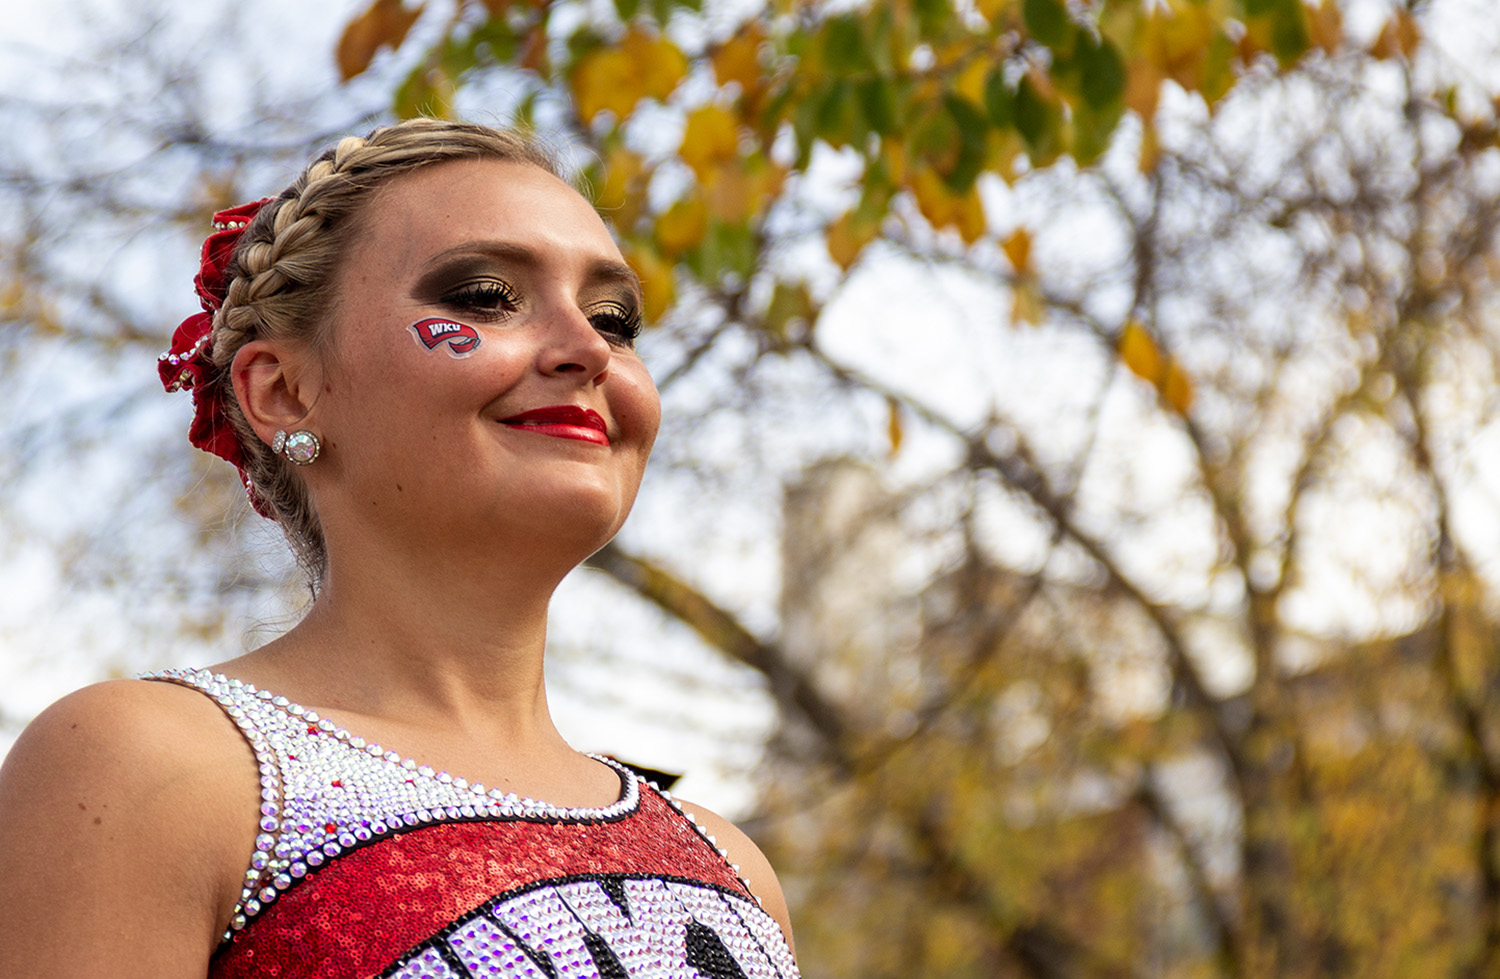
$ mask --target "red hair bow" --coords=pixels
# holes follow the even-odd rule
[[[216,213],[213,217],[214,232],[203,243],[199,272],[194,281],[203,311],[185,318],[174,333],[171,349],[159,356],[158,373],[167,392],[189,389],[196,407],[188,438],[192,445],[225,459],[236,467],[257,511],[266,514],[245,472],[245,455],[233,427],[224,410],[222,388],[217,382],[219,373],[211,358],[211,336],[213,317],[222,304],[228,287],[227,271],[239,239],[260,208],[271,199],[267,198]]]

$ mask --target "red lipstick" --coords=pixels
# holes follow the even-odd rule
[[[603,445],[609,444],[606,425],[603,418],[593,410],[571,405],[556,405],[530,410],[502,420],[502,424],[514,428],[551,436],[591,442]]]

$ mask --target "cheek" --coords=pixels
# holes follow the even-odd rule
[[[615,410],[619,421],[642,445],[647,452],[654,443],[660,423],[661,411],[659,395],[649,374],[641,363],[633,362],[630,370],[621,372],[621,385],[616,398],[617,406]]]

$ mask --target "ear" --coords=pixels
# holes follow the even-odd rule
[[[236,354],[230,368],[235,395],[248,422],[262,440],[269,444],[277,430],[291,430],[304,426],[312,412],[315,397],[320,385],[316,361],[304,350],[295,350],[284,344],[266,340],[255,340],[245,344]]]

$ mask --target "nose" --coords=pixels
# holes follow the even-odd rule
[[[543,374],[569,376],[592,383],[603,382],[611,362],[613,348],[592,324],[583,310],[570,303],[560,306],[547,320],[543,342],[539,351],[538,367]]]

